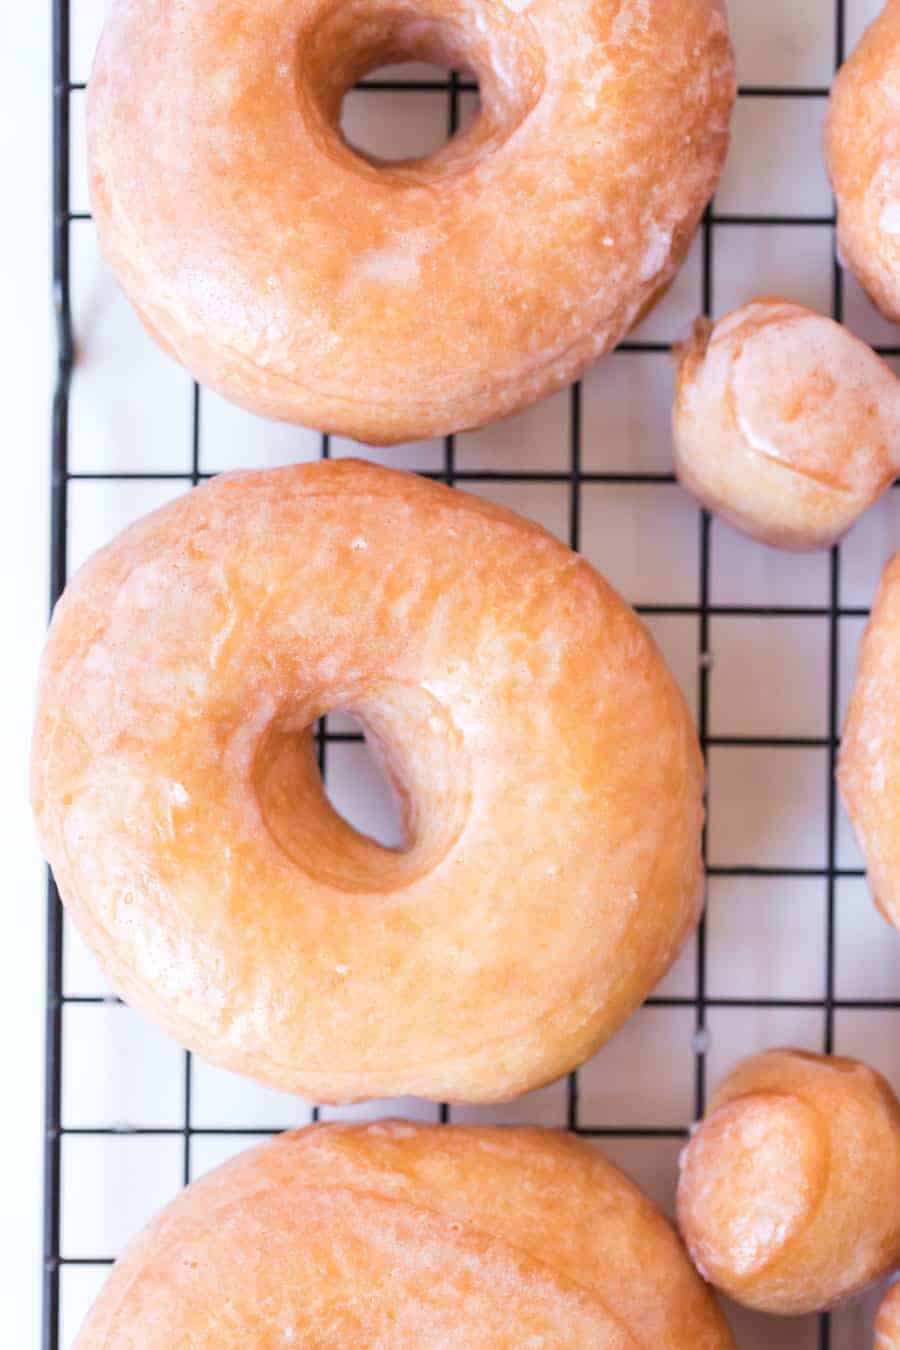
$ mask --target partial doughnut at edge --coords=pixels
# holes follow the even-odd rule
[[[676,348],[677,384],[673,418],[675,468],[681,484],[710,510],[759,541],[786,549],[817,549],[832,546],[893,481],[900,465],[900,379],[870,348],[833,320],[783,300],[763,297],[714,324],[700,319],[692,339]]]
[[[868,883],[878,907],[890,923],[900,931],[900,553],[886,564],[860,650],[855,684],[842,737],[838,774],[839,789],[866,862]]]
[[[786,1315],[806,1314],[832,1307],[900,1265],[900,1105],[886,1081],[870,1068],[854,1060],[776,1049],[739,1064],[719,1087],[682,1156],[678,1195],[678,1220],[689,1251],[700,1273],[738,1302],[761,1311]]]
[[[882,1302],[876,1317],[874,1350],[900,1350],[900,1282],[895,1282],[890,1289]]]
[[[522,1350],[526,1345],[578,1350],[734,1350],[734,1344],[712,1296],[696,1275],[672,1229],[650,1202],[594,1146],[554,1131],[415,1125],[397,1121],[360,1125],[317,1125],[248,1151],[192,1185],[150,1223],[117,1263],[75,1343],[74,1350],[171,1350],[175,1342],[200,1350],[245,1350],[249,1347],[315,1346],[322,1350],[385,1345],[397,1350]]]
[[[832,90],[827,129],[827,163],[838,206],[838,245],[842,261],[850,268],[885,317],[900,324],[900,80],[900,0],[889,0],[839,73]]]

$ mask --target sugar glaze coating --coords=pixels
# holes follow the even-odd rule
[[[75,1350],[170,1350],[173,1326],[194,1350],[297,1345],[343,1350],[350,1346],[390,1346],[394,1350],[519,1350],[524,1346],[574,1350],[735,1350],[733,1341],[709,1292],[696,1275],[672,1229],[648,1200],[595,1147],[553,1130],[418,1126],[399,1122],[309,1127],[247,1152],[195,1183],[159,1215],[133,1243],[113,1271],[76,1343]]]
[[[891,483],[900,469],[900,379],[869,347],[832,320],[785,300],[766,298],[752,302],[713,325],[700,319],[692,339],[676,349],[678,371],[673,423],[676,470],[681,484],[711,510],[760,542],[796,550],[825,548],[836,542]]]
[[[900,1350],[900,1282],[894,1282],[881,1304],[876,1318],[874,1350]]]
[[[552,392],[617,343],[675,275],[722,168],[736,87],[723,0],[348,0],[115,0],[98,51],[87,99],[92,204],[104,253],[150,331],[205,384],[255,412],[379,443],[413,440],[490,422]],[[371,162],[352,151],[337,129],[341,100],[357,78],[379,65],[409,58],[472,69],[480,79],[482,113],[444,147],[419,162]]]
[[[702,758],[685,702],[639,618],[585,561],[536,526],[495,505],[416,477],[351,460],[216,478],[129,528],[80,569],[56,609],[43,664],[33,750],[33,800],[42,842],[72,916],[121,994],[206,1058],[287,1090],[324,1101],[411,1094],[441,1099],[495,1100],[513,1096],[572,1069],[605,1041],[662,977],[698,920],[702,899]],[[329,805],[318,774],[312,728],[317,716],[336,709],[357,714],[398,798],[407,838],[405,851],[386,850],[353,829]]]
[[[841,257],[886,317],[900,324],[900,0],[889,0],[839,73],[832,90],[827,131],[827,162],[838,205],[838,240]]]
[[[855,684],[842,737],[838,776],[841,795],[866,860],[868,883],[879,909],[893,926],[900,931],[900,553],[886,564],[860,650]]]
[[[885,1079],[859,1061],[792,1050],[774,1050],[743,1062],[719,1085],[706,1114],[683,1153],[678,1193],[678,1222],[697,1270],[736,1301],[765,1312],[796,1316],[832,1307],[900,1265],[900,1106]]]

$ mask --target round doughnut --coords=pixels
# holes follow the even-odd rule
[[[879,1308],[875,1325],[875,1341],[874,1350],[900,1350],[900,1281],[892,1285]]]
[[[866,861],[868,882],[877,905],[889,922],[900,930],[900,553],[886,564],[860,650],[856,679],[842,738],[838,772],[838,787]]]
[[[827,128],[827,163],[838,206],[838,244],[841,257],[886,317],[900,324],[900,111],[897,94],[900,87],[900,0],[889,0],[839,73],[832,90]]]
[[[388,1346],[413,1350],[517,1350],[528,1345],[568,1350],[735,1350],[712,1295],[693,1271],[674,1232],[647,1198],[593,1147],[557,1131],[382,1123],[312,1126],[244,1153],[189,1187],[138,1236],[114,1270],[74,1345],[76,1350],[170,1350],[172,1327],[196,1350],[254,1346]]]
[[[507,1098],[563,1074],[605,1041],[665,972],[698,919],[701,903],[702,759],[686,706],[642,622],[590,566],[544,531],[495,505],[416,477],[351,460],[216,478],[128,529],[77,573],[56,610],[44,659],[33,751],[33,797],[41,837],[63,897],[117,989],[180,1040],[220,1064],[320,1101],[400,1095],[476,1100]],[[407,837],[404,851],[387,850],[352,829],[327,802],[316,764],[311,726],[320,715],[337,709],[357,715],[398,797]]]
[[[251,411],[379,443],[418,439],[487,423],[562,387],[618,342],[676,273],[723,165],[736,84],[723,0],[369,0],[116,0],[100,43],[89,91],[88,127],[92,204],[104,253],[151,332],[200,379]],[[382,64],[411,59],[472,70],[480,80],[481,110],[446,146],[420,161],[390,162],[366,160],[344,141],[338,126],[342,97],[358,78]]]
[[[794,1316],[829,1308],[888,1272],[900,1262],[900,1106],[885,1079],[858,1061],[791,1050],[774,1050],[741,1063],[720,1086],[682,1156],[678,1196],[678,1223],[699,1272],[739,1303],[767,1312]]]
[[[836,542],[892,482],[900,464],[900,379],[871,349],[834,321],[788,301],[766,298],[750,303],[715,324],[700,319],[691,340],[676,348],[678,371],[673,419],[675,466],[681,484],[708,508],[745,533],[768,544],[795,550],[824,548]]]

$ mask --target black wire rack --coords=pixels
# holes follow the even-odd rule
[[[838,866],[838,812],[834,775],[839,733],[839,662],[842,619],[866,617],[867,609],[840,605],[841,549],[830,551],[827,605],[731,605],[714,603],[711,592],[713,536],[709,515],[697,511],[699,573],[697,603],[638,605],[644,615],[687,615],[697,620],[697,713],[702,749],[749,747],[777,754],[781,748],[823,749],[827,770],[827,829],[825,865],[804,867],[708,865],[709,877],[819,878],[825,882],[825,988],[822,998],[717,998],[708,993],[707,932],[705,920],[698,933],[693,993],[678,997],[651,996],[649,1006],[691,1010],[694,1025],[692,1103],[695,1118],[703,1114],[707,1091],[707,1019],[710,1008],[796,1008],[822,1012],[822,1050],[835,1048],[835,1013],[844,1008],[900,1011],[900,1000],[839,999],[836,994],[836,886],[842,878],[862,878],[862,870]],[[828,733],[822,737],[717,736],[710,734],[710,624],[728,615],[827,619]],[[70,483],[76,479],[173,479],[189,487],[210,476],[201,469],[202,389],[193,385],[190,469],[183,473],[116,472],[92,474],[69,471],[69,396],[76,355],[70,285],[70,234],[73,223],[90,217],[70,209],[71,97],[85,86],[71,80],[71,0],[53,0],[53,278],[58,331],[58,370],[52,417],[51,603],[60,596],[66,581]],[[57,1350],[60,1344],[60,1276],[67,1264],[109,1265],[110,1255],[70,1256],[61,1249],[63,1141],[68,1134],[121,1132],[118,1126],[79,1131],[65,1126],[62,1113],[63,1012],[67,1003],[103,1001],[65,995],[63,979],[63,916],[52,878],[48,890],[47,930],[46,1119],[44,1215],[44,1350]],[[564,472],[474,471],[458,466],[455,437],[443,440],[443,466],[432,474],[451,484],[469,481],[554,482],[568,486],[568,536],[573,549],[583,543],[583,487],[593,484],[673,484],[671,472],[593,472],[584,468],[582,452],[582,385],[570,389],[568,465]],[[711,205],[702,224],[702,309],[710,315],[714,307],[714,249],[718,231],[741,226],[834,226],[834,215],[754,215],[718,213]],[[255,1127],[200,1127],[194,1123],[192,1105],[194,1069],[190,1052],[183,1052],[183,1122],[172,1128],[128,1126],[129,1132],[176,1136],[181,1139],[183,1181],[190,1181],[192,1142],[203,1134],[256,1136],[277,1131]],[[570,1130],[602,1138],[685,1138],[689,1122],[665,1127],[584,1125],[579,1112],[579,1074],[569,1076],[565,1110]],[[361,87],[399,92],[442,89],[446,96],[447,132],[453,134],[460,118],[460,100],[476,86],[451,73],[442,83],[370,78]],[[826,86],[756,85],[740,88],[742,99],[827,99]],[[845,57],[847,0],[834,0],[835,65]],[[330,744],[355,735],[325,729],[319,733],[320,765],[325,774]],[[840,320],[844,307],[842,272],[835,260],[832,283],[832,313]],[[666,353],[668,343],[628,340],[618,349],[625,352]],[[831,1318],[821,1316],[818,1336],[820,1350],[831,1345]],[[331,455],[330,438],[321,436],[321,456]],[[900,346],[879,349],[887,356],[900,356]],[[439,1118],[449,1120],[452,1112],[443,1105]]]

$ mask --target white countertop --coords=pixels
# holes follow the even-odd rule
[[[53,360],[50,302],[50,116],[50,4],[15,4],[8,0],[0,9],[0,82],[4,103],[0,134],[4,205],[0,214],[0,396],[2,411],[0,514],[0,607],[6,634],[0,677],[0,810],[4,857],[3,902],[7,936],[0,946],[0,1046],[4,1082],[0,1121],[0,1154],[4,1161],[2,1234],[3,1342],[24,1350],[38,1345],[39,1323],[42,1154],[44,910],[43,871],[36,849],[25,792],[34,669],[46,620],[48,533],[49,394]]]

